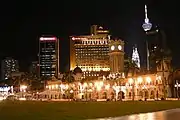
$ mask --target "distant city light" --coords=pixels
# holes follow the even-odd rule
[[[74,36],[73,38],[72,36],[72,40],[75,40]]]

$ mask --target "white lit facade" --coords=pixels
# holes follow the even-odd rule
[[[140,59],[137,47],[134,47],[133,50],[132,57],[132,61],[136,63],[137,67],[141,68],[140,67]]]
[[[142,100],[146,99],[157,100],[161,99],[164,95],[163,90],[163,86],[161,76],[160,76],[153,74],[146,74],[148,75],[137,76],[134,78],[128,78],[113,80],[100,80],[96,81],[96,80],[84,82],[84,83],[80,82],[68,83],[63,83],[59,81],[49,81],[44,92],[40,93],[41,97],[41,98],[50,99],[75,99],[96,100],[104,100],[106,101],[107,99],[112,100],[120,100],[121,98],[124,100],[132,100],[133,98],[133,90],[134,92],[134,99],[137,100]],[[69,91],[68,93],[67,95],[67,91]]]
[[[18,61],[12,58],[7,58],[3,60],[2,59],[1,68],[1,76],[2,76],[1,80],[5,80],[9,78],[10,76],[11,78],[11,74],[17,72],[19,72],[19,66]]]

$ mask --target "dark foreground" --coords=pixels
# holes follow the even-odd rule
[[[180,108],[180,101],[167,101],[145,102],[141,101],[131,102],[52,102],[22,101],[14,101],[16,102],[8,101],[0,101],[0,120],[73,120],[90,119],[97,118],[114,117],[132,114],[157,111],[170,109],[179,108]],[[165,120],[163,119],[157,119],[160,120]]]

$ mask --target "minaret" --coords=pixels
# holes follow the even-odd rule
[[[145,17],[144,22],[142,26],[145,32],[146,31],[151,30],[152,26],[152,25],[149,21],[147,7],[147,5],[145,5]]]
[[[132,60],[132,62],[133,60],[140,69],[140,59],[137,47],[136,45],[135,47],[133,47]]]

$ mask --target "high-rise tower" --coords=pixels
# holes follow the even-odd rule
[[[145,5],[145,17],[144,22],[142,26],[145,32],[146,31],[151,30],[152,26],[152,25],[149,20],[148,16],[147,5]]]
[[[132,62],[133,60],[140,69],[140,59],[137,47],[136,45],[135,47],[133,47],[132,60]]]
[[[45,79],[51,79],[53,77],[58,77],[59,71],[59,39],[58,41],[57,37],[45,36],[41,37],[40,36],[39,43],[39,76],[44,78]]]
[[[147,9],[147,5],[145,5],[145,17],[144,22],[142,26],[143,28],[146,33],[146,35],[148,31],[151,30],[152,26],[152,25],[149,20],[148,15]],[[149,71],[150,67],[149,63],[150,65],[149,60],[149,55],[150,57],[149,51],[149,47],[148,42],[146,39],[146,44],[147,58],[147,70]]]
[[[109,70],[109,54],[108,56],[109,48],[109,32],[108,30],[103,28],[102,26],[94,25],[92,26],[91,27],[91,34],[89,35],[71,36],[70,43],[70,70],[74,70],[76,67],[77,64],[79,68],[80,67],[83,73],[83,77],[89,79],[97,79],[100,73],[100,71],[108,72]]]

